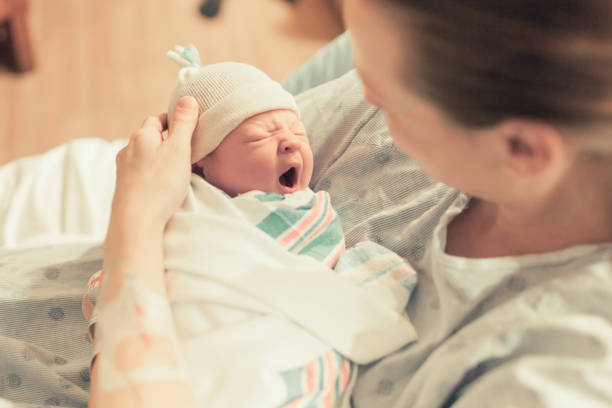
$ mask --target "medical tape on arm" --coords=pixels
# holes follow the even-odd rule
[[[175,333],[173,318],[167,298],[150,290],[133,275],[126,274],[123,285],[116,296],[106,304],[103,291],[101,301],[97,309],[97,318],[94,349],[98,366],[98,383],[101,391],[105,392],[135,385],[140,382],[167,380],[173,381],[178,380],[188,382],[184,361],[180,352],[178,340]],[[160,349],[155,348],[159,343],[167,347]],[[167,352],[164,357],[160,353]]]

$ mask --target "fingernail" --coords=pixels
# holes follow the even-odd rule
[[[183,109],[190,109],[197,110],[198,108],[198,104],[196,100],[191,96],[182,96],[177,103],[177,107],[179,107]]]

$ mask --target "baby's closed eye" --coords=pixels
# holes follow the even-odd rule
[[[259,127],[251,127],[248,131],[244,132],[242,136],[242,140],[247,143],[260,141],[267,139],[271,136],[271,132],[265,130]]]
[[[269,134],[260,134],[256,135],[252,135],[246,138],[246,142],[248,143],[252,143],[262,141],[270,138],[271,135]]]
[[[306,136],[306,131],[304,126],[300,124],[297,124],[291,127],[291,131],[297,136]]]

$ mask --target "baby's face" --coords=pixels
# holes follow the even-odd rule
[[[232,197],[251,190],[258,190],[281,194],[288,194],[307,187],[312,176],[313,166],[313,156],[304,126],[294,111],[283,109],[266,112],[253,116],[243,122],[227,136],[213,152],[198,162],[203,171],[206,180],[224,191]]]

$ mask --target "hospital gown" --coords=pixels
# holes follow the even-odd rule
[[[373,240],[408,259],[418,272],[419,284],[406,309],[418,333],[419,339],[375,363],[360,367],[352,402],[354,408],[507,407],[612,407],[612,242],[582,245],[542,254],[475,259],[452,256],[445,253],[446,228],[450,221],[469,204],[470,197],[427,177],[412,158],[404,155],[394,146],[386,127],[384,113],[363,101],[363,86],[354,70],[345,76],[299,95],[297,100],[311,136],[316,170],[311,185],[315,191],[321,189],[328,191],[343,224],[348,248],[361,240]]]

